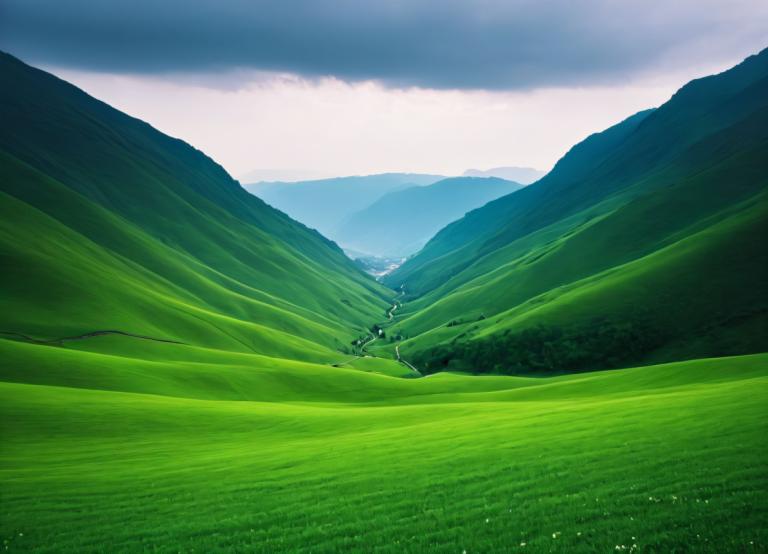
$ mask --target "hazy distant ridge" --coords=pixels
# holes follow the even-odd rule
[[[495,177],[512,181],[525,185],[533,183],[545,175],[547,172],[536,169],[527,167],[504,166],[487,169],[488,170],[470,169],[466,170],[462,175],[470,177]]]

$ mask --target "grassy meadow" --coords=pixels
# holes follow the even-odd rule
[[[9,551],[66,552],[216,552],[273,551],[487,552],[491,551],[572,552],[612,551],[653,552],[760,552],[768,548],[765,458],[768,427],[768,355],[745,356],[549,378],[485,377],[440,374],[420,379],[405,379],[326,366],[286,367],[284,371],[220,369],[220,374],[193,361],[173,363],[178,379],[152,361],[112,364],[103,373],[122,377],[121,383],[93,378],[87,388],[70,370],[95,375],[104,362],[97,354],[3,341],[4,354],[21,348],[41,351],[17,356],[11,366],[30,382],[2,382],[2,500],[0,534]],[[47,369],[45,359],[68,369],[57,377]]]
[[[551,175],[450,225],[384,285],[361,272],[336,244],[249,194],[214,161],[190,146],[100,102],[67,83],[0,52],[0,102],[0,481],[0,536],[2,551],[55,553],[208,552],[765,552],[768,548],[768,364],[765,236],[767,209],[765,181],[768,110],[760,93],[768,83],[768,52],[713,88],[697,84],[695,100],[641,114],[574,147]],[[567,327],[599,317],[623,323],[639,313],[666,339],[618,370],[573,372],[566,363],[547,373],[526,365],[527,375],[510,376],[509,356],[423,377],[396,360],[395,350],[425,370],[417,355],[446,347],[448,359],[478,343],[506,346],[509,333],[546,324]],[[612,349],[633,350],[632,338],[612,336]],[[606,368],[588,357],[578,371]],[[679,128],[696,130],[693,136],[674,134]]]

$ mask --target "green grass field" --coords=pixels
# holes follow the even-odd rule
[[[552,378],[476,377],[442,374],[414,381],[327,367],[309,367],[276,374],[267,370],[233,371],[201,392],[195,379],[178,380],[171,390],[161,381],[140,391],[127,382],[79,389],[69,374],[51,378],[49,384],[2,383],[2,492],[0,534],[9,551],[66,552],[208,552],[279,551],[484,552],[495,551],[568,552],[760,552],[768,548],[765,459],[768,454],[768,356],[757,355]],[[51,374],[28,355],[11,363],[18,372]],[[43,356],[56,357],[56,348],[4,342],[4,352],[19,348],[44,350]],[[90,373],[89,353],[66,352],[84,360],[61,365]],[[202,371],[193,364],[178,364],[179,371]]]
[[[592,197],[534,230],[521,218],[509,229],[456,249],[417,276],[426,294],[386,288],[358,270],[337,245],[246,193],[220,166],[195,149],[86,95],[68,84],[0,52],[0,77],[14,85],[0,88],[0,393],[0,538],[3,550],[60,553],[104,552],[765,552],[768,548],[768,357],[765,353],[768,263],[762,243],[768,217],[765,188],[766,109],[760,119],[745,116],[745,102],[720,106],[710,118],[733,112],[723,136],[711,136],[668,156],[661,181],[657,169],[633,183],[592,177],[587,185],[616,186],[632,193]],[[436,344],[453,348],[543,323],[569,325],[599,317],[627,320],[642,312],[669,341],[628,369],[537,377],[506,376],[503,364],[484,377],[448,371],[422,378],[394,358],[399,345],[406,360]],[[614,128],[580,151],[593,157],[625,137]],[[613,165],[637,169],[645,159],[636,152]],[[582,172],[600,163],[582,158],[564,164]],[[78,340],[44,342],[107,330],[118,331]],[[380,324],[389,336],[370,342]],[[413,277],[419,256],[402,273]],[[456,267],[456,255],[475,253]],[[642,129],[647,113],[630,123]],[[701,128],[720,128],[705,117]]]

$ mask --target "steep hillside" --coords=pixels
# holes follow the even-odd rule
[[[333,236],[338,243],[347,248],[383,257],[404,257],[415,253],[438,231],[447,224],[463,215],[468,211],[483,205],[489,201],[519,189],[522,185],[501,179],[491,178],[458,177],[441,180],[429,186],[415,187],[388,193],[366,208],[350,216]]]
[[[401,349],[430,370],[446,368],[505,371],[554,371],[614,367],[647,361],[764,351],[768,347],[766,331],[768,264],[765,252],[768,158],[768,50],[725,73],[691,82],[659,109],[641,113],[576,145],[540,182],[481,207],[444,229],[415,257],[385,280],[394,288],[403,285],[411,300],[399,314],[398,331],[409,339]]]
[[[248,184],[244,185],[247,190],[282,211],[311,228],[315,228],[328,237],[334,238],[340,223],[356,212],[367,207],[387,193],[415,186],[429,185],[443,178],[436,175],[398,173],[377,174],[379,175],[354,176],[290,183],[277,182]]]
[[[391,305],[394,294],[358,272],[334,244],[248,194],[217,165],[195,149],[99,102],[73,87],[6,55],[0,60],[0,332],[0,533],[5,551],[68,554],[87,552],[633,552],[762,552],[768,544],[766,409],[768,355],[739,356],[544,378],[444,374],[421,379],[394,360],[341,353],[376,320],[427,328],[422,336],[471,331],[463,321],[447,327],[430,323],[448,311],[506,310],[480,320],[471,332],[495,339],[534,320],[574,322],[593,314],[669,311],[658,327],[666,332],[707,317],[715,331],[726,321],[736,341],[750,340],[760,307],[753,293],[764,285],[760,247],[765,219],[765,109],[743,118],[685,149],[645,192],[549,225],[478,260],[434,291],[436,304],[402,323],[400,317],[427,299]],[[394,357],[394,344],[377,339],[369,345]],[[456,341],[455,351],[471,362],[470,341]],[[728,338],[715,332],[697,335],[701,343]],[[551,362],[549,342],[541,353]]]
[[[558,210],[551,217],[557,217],[572,210],[568,201],[560,201],[561,197],[573,195],[574,184],[586,176],[605,159],[617,144],[621,144],[651,112],[647,111],[637,114],[601,133],[596,133],[574,147],[560,160],[549,174],[533,186],[529,186],[508,197],[498,199],[479,209],[471,211],[461,219],[452,223],[438,233],[419,254],[389,277],[388,284],[395,287],[407,282],[409,292],[416,295],[425,293],[451,278],[459,268],[466,267],[492,247],[485,244],[488,239],[508,226],[523,227],[523,232],[545,226],[535,211]]]
[[[7,337],[53,339],[108,330],[179,342],[189,346],[313,361],[337,360],[353,338],[384,313],[388,292],[358,271],[334,244],[244,191],[222,168],[199,151],[101,103],[72,86],[4,54],[0,58],[2,81],[13,85],[0,89],[0,211],[0,250],[4,270],[0,279],[0,329]],[[99,349],[105,338],[93,338],[76,344]],[[139,354],[147,340],[124,337]]]

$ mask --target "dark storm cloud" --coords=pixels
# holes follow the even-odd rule
[[[286,71],[309,77],[331,75],[347,80],[377,79],[390,85],[447,88],[514,89],[614,81],[667,60],[689,56],[754,52],[764,45],[768,1],[666,0],[662,2],[627,0],[433,0],[27,0],[0,0],[0,47],[33,63],[114,72],[149,73],[185,72],[198,73],[240,69]]]

